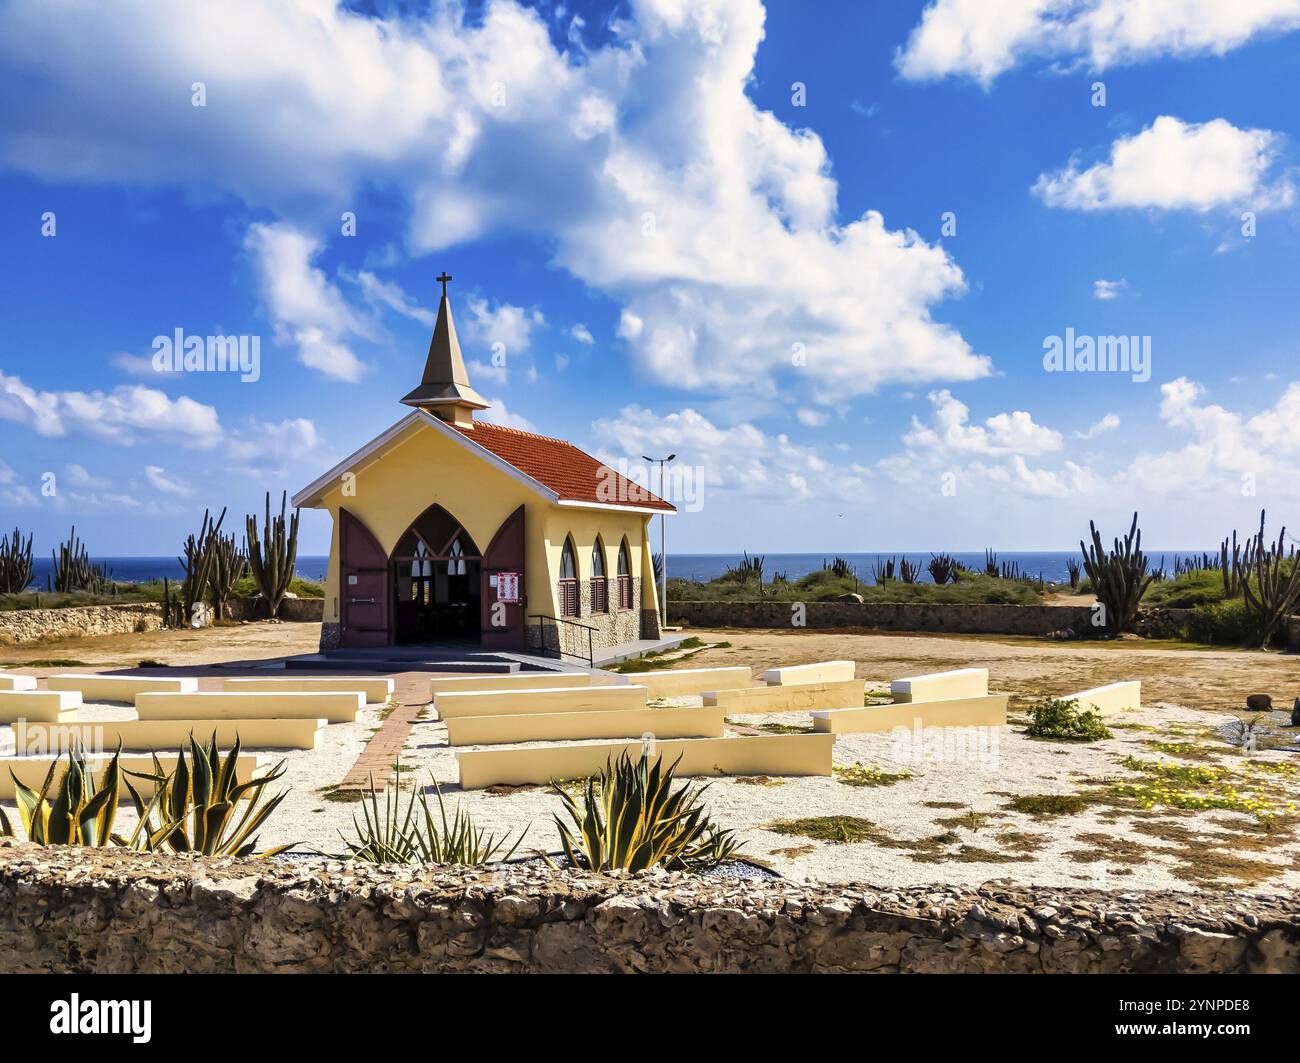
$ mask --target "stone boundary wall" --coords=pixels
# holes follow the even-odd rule
[[[152,602],[115,605],[75,606],[65,608],[0,610],[0,645],[35,643],[71,638],[121,634],[156,630],[162,627],[162,607]],[[323,598],[284,599],[280,612],[280,620],[294,622],[320,622],[323,616]],[[260,617],[259,602],[252,599],[238,599],[229,603],[229,618],[235,620],[252,620]]]
[[[860,628],[871,630],[1043,636],[1069,627],[1078,632],[1092,631],[1091,607],[999,604],[808,602],[805,607],[806,629]],[[793,603],[753,601],[712,602],[668,601],[669,623],[704,628],[792,628]],[[1189,610],[1169,609],[1159,611],[1175,623],[1183,623]]]
[[[47,609],[25,609],[0,611],[0,644],[34,643],[80,637],[121,634],[159,629],[162,625],[162,611],[159,605],[147,603],[134,604],[90,606]]]
[[[1121,893],[989,883],[977,889],[937,885],[901,889],[690,877],[656,871],[633,877],[554,872],[534,865],[497,869],[373,868],[326,860],[210,861],[99,850],[44,849],[0,840],[0,972],[215,972],[1018,972],[1300,973],[1300,894]]]

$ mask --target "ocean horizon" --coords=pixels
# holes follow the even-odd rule
[[[899,550],[862,553],[811,552],[793,553],[750,551],[749,557],[763,557],[765,578],[770,580],[777,572],[794,581],[830,563],[836,556],[846,559],[864,584],[873,584],[872,569],[878,560],[903,557],[921,566],[921,582],[931,581],[925,566],[938,551]],[[117,581],[132,583],[164,578],[183,579],[184,570],[178,558],[159,556],[92,557],[94,564],[106,564]],[[1061,551],[996,551],[999,563],[1010,562],[1017,566],[1022,574],[1061,584],[1068,581],[1067,560],[1080,557],[1078,549]],[[744,553],[692,553],[670,554],[668,561],[669,577],[704,582],[717,578],[741,561]],[[1207,550],[1147,550],[1154,568],[1164,567],[1171,572],[1176,558],[1201,558],[1204,553],[1217,557],[1218,547]],[[302,555],[294,566],[299,577],[318,582],[325,579],[328,559],[325,555]],[[52,558],[34,558],[34,587],[43,591],[52,568]],[[951,553],[951,557],[970,568],[982,572],[985,560],[984,551]]]

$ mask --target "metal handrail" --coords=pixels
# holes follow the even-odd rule
[[[539,649],[546,654],[546,647],[544,633],[545,621],[549,620],[557,625],[557,656],[562,659],[566,654],[559,636],[558,624],[567,624],[587,631],[587,654],[585,658],[576,653],[568,653],[567,655],[581,660],[585,659],[589,667],[594,667],[594,646],[592,633],[600,629],[569,618],[556,617],[549,614],[529,614],[528,619],[536,618],[543,622],[540,626],[543,630],[539,633],[542,641]]]

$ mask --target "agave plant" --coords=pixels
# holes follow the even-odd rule
[[[635,762],[625,751],[616,761],[608,762],[599,776],[588,779],[582,793],[582,807],[567,791],[556,787],[572,826],[556,814],[555,819],[565,856],[571,866],[598,871],[621,869],[635,871],[657,866],[673,869],[699,869],[733,859],[741,847],[733,831],[718,831],[699,802],[708,787],[685,784],[675,792],[671,789],[678,760],[665,767],[660,757],[652,761],[644,754]]]
[[[120,748],[109,761],[98,783],[82,749],[78,746],[69,751],[67,768],[56,788],[54,782],[59,762],[52,763],[38,792],[14,778],[17,808],[28,840],[38,845],[65,845],[103,848],[109,845],[132,846],[136,841],[139,830],[127,839],[113,833],[122,774],[119,764]],[[0,835],[13,836],[12,826],[0,813]]]
[[[527,826],[508,849],[509,833],[499,837],[474,824],[472,817],[459,806],[450,822],[438,783],[431,777],[438,806],[438,820],[434,816],[425,792],[412,791],[403,813],[401,806],[401,766],[394,769],[394,787],[389,788],[381,807],[372,774],[361,803],[363,823],[354,813],[355,843],[340,835],[354,860],[369,863],[428,863],[480,865],[495,859],[508,860],[519,847],[527,833]]]
[[[152,852],[165,847],[179,853],[195,852],[205,856],[270,857],[293,847],[294,842],[257,852],[258,831],[289,793],[284,790],[264,802],[266,787],[282,778],[287,769],[283,760],[267,774],[241,783],[237,765],[241,747],[238,735],[224,761],[218,748],[215,730],[206,751],[190,736],[190,758],[188,764],[183,748],[178,754],[176,770],[166,774],[155,753],[153,774],[127,772],[125,782],[141,822],[140,846]],[[153,800],[147,805],[130,781],[130,777],[151,779],[155,787]]]

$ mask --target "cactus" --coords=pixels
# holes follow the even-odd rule
[[[938,585],[957,582],[961,574],[961,567],[951,555],[945,553],[938,555],[932,555],[928,566],[928,570],[934,583]]]
[[[205,510],[201,527],[197,536],[191,533],[184,542],[184,557],[178,557],[178,562],[185,568],[186,576],[180,587],[184,623],[188,624],[194,620],[194,607],[202,601],[208,585],[213,558],[213,541],[217,537],[226,512],[224,508],[217,520],[212,522],[209,511]]]
[[[31,584],[33,575],[33,563],[32,536],[29,534],[24,544],[19,530],[16,526],[12,536],[0,536],[0,594],[21,594]]]
[[[1293,552],[1289,556],[1286,547],[1286,530],[1283,526],[1275,545],[1267,543],[1264,537],[1265,513],[1262,509],[1259,530],[1247,550],[1250,560],[1251,569],[1240,584],[1247,609],[1255,620],[1262,644],[1265,649],[1284,621],[1300,604],[1300,561]]]
[[[985,553],[985,564],[984,569],[985,575],[997,578],[1000,573],[998,555],[990,548],[986,548]]]
[[[233,534],[226,536],[214,530],[210,535],[209,551],[212,557],[208,573],[208,587],[215,620],[225,620],[228,603],[235,586],[247,570],[247,558]]]
[[[1070,557],[1066,562],[1070,587],[1074,590],[1078,591],[1080,584],[1080,578],[1081,566],[1079,560]]]
[[[52,552],[53,570],[47,578],[47,589],[62,593],[83,592],[99,595],[115,590],[111,572],[105,564],[97,566],[92,563],[85,545],[78,540],[73,525],[68,541],[60,543],[57,551]]]
[[[275,618],[293,577],[297,548],[299,513],[297,508],[286,523],[287,492],[283,493],[280,515],[272,520],[270,508],[270,493],[266,492],[263,536],[259,539],[256,516],[250,514],[246,519],[248,565],[252,576],[267,604],[269,618]]]
[[[1138,516],[1135,511],[1130,529],[1122,542],[1116,537],[1112,552],[1107,552],[1094,523],[1090,521],[1092,544],[1088,547],[1081,541],[1080,546],[1084,556],[1084,567],[1099,601],[1104,606],[1106,625],[1113,635],[1119,635],[1131,629],[1141,600],[1154,577],[1149,571],[1148,559],[1141,549],[1141,533],[1137,526]]]
[[[904,557],[900,559],[898,571],[900,579],[906,584],[913,584],[917,582],[921,572],[921,567],[919,562],[912,562]]]

